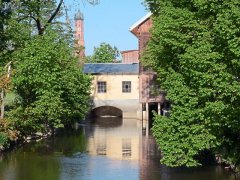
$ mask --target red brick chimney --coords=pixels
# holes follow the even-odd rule
[[[85,56],[84,38],[84,18],[83,14],[79,11],[75,14],[74,21],[75,19],[75,42],[77,51],[76,51],[78,56],[81,58]]]

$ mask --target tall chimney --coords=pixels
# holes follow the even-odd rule
[[[80,9],[75,15],[74,19],[75,21],[75,41],[76,49],[77,49],[76,51],[77,55],[81,58],[85,56],[84,38],[84,18],[83,13],[80,12]]]

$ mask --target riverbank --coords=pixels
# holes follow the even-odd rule
[[[46,133],[38,132],[32,134],[22,138],[20,138],[14,141],[15,140],[8,140],[7,146],[0,145],[0,154],[2,154],[2,153],[10,151],[23,145],[27,143],[33,142],[34,141],[38,141],[48,138],[54,134],[50,131]]]

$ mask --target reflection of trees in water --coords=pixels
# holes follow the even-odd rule
[[[15,179],[33,180],[34,179],[60,179],[60,166],[58,160],[54,158],[47,156],[40,155],[34,151],[32,152],[16,151],[17,152],[12,152],[6,155],[1,163],[3,167],[0,166],[0,179],[6,180]]]

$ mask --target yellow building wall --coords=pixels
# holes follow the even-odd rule
[[[108,75],[94,75],[93,77],[92,86],[92,90],[91,95],[92,93],[93,100],[126,100],[139,99],[139,82],[138,75],[116,75],[110,74]],[[107,92],[105,93],[98,93],[97,90],[97,82],[99,81],[106,81],[107,87]],[[131,93],[127,92],[123,93],[122,90],[122,81],[131,81]]]

